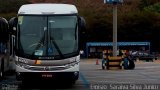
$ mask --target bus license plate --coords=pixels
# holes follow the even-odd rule
[[[47,78],[52,78],[52,76],[54,75],[50,74],[46,73],[48,74],[42,74],[42,77]]]

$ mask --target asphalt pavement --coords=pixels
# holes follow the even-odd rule
[[[154,62],[150,62],[140,61],[135,62],[135,69],[133,70],[123,70],[125,69],[119,70],[102,70],[101,67],[101,59],[87,59],[82,59],[80,63],[80,72],[79,79],[74,86],[70,87],[66,87],[62,85],[56,85],[55,83],[51,82],[43,82],[43,84],[34,83],[31,85],[27,85],[24,87],[22,87],[22,85],[21,81],[16,81],[14,73],[13,75],[7,75],[4,79],[0,81],[1,89],[2,90],[132,90],[160,90],[160,60],[155,60]],[[98,60],[98,66],[97,64],[97,60]],[[148,87],[148,88],[145,87],[149,86]]]

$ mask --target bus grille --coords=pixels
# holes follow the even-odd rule
[[[50,71],[61,70],[68,69],[70,67],[62,66],[27,66],[27,68],[26,69],[40,71]]]

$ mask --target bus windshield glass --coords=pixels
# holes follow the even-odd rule
[[[72,15],[68,16],[19,16],[18,19],[18,39],[17,50],[23,55],[35,56],[40,57],[58,57],[63,58],[67,56],[73,55],[73,54],[78,52],[78,37],[77,16],[75,15],[71,16]]]

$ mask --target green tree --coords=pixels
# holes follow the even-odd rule
[[[13,12],[17,12],[17,11],[21,5],[28,3],[31,3],[27,0],[0,0],[0,13],[6,13]]]
[[[160,13],[160,3],[157,3],[155,4],[144,8],[144,10],[150,12],[148,11],[152,12],[155,12]]]
[[[19,9],[21,5],[31,3],[27,0],[0,0],[0,16],[3,17],[7,18],[8,19],[14,16],[15,16],[18,11],[18,9]]]
[[[160,2],[160,0],[140,0],[139,7],[140,10],[143,10],[144,8],[154,4]]]
[[[143,8],[149,6],[150,5],[149,0],[141,0],[139,6],[140,10],[143,10]]]

